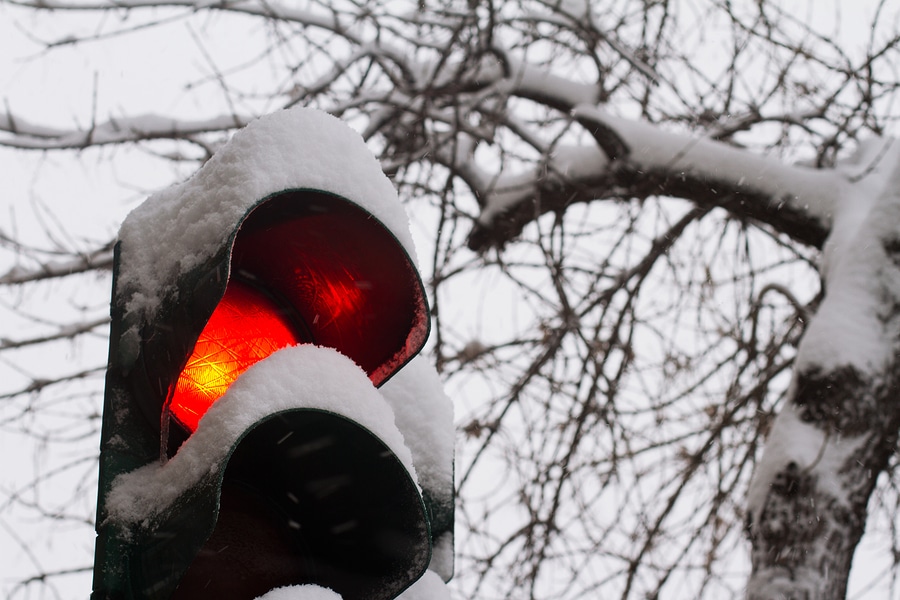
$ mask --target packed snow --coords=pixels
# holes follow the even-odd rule
[[[450,600],[450,592],[443,580],[434,571],[426,571],[426,573],[409,588],[398,596],[396,600]],[[255,600],[340,600],[341,596],[329,589],[309,584],[305,585],[288,586],[274,589],[259,597]]]
[[[863,372],[880,372],[892,357],[892,332],[886,331],[882,318],[889,307],[883,305],[890,291],[883,289],[885,269],[891,268],[890,259],[885,255],[884,244],[897,238],[896,223],[900,222],[900,145],[891,140],[874,139],[861,145],[856,155],[837,169],[849,181],[836,207],[833,227],[823,250],[822,271],[826,286],[826,298],[804,335],[798,353],[797,370],[815,366],[826,370],[843,365],[851,365]],[[900,290],[894,290],[894,297],[898,297]]]
[[[259,597],[255,600],[340,600],[342,597],[332,590],[315,585],[307,584],[305,585],[287,586],[274,589]]]
[[[452,403],[444,392],[437,371],[424,357],[416,357],[399,371],[379,389],[394,412],[397,426],[402,433],[413,458],[419,481],[423,488],[442,489],[453,485],[454,428]]]
[[[379,390],[393,409],[397,426],[411,452],[419,483],[423,489],[431,491],[449,499],[453,499],[454,487],[453,474],[454,450],[454,429],[452,401],[445,393],[437,371],[424,357],[417,356],[382,386]],[[449,531],[435,539],[430,568],[446,580],[452,578],[454,565],[454,547],[453,532]]]
[[[155,462],[116,478],[106,502],[107,518],[120,522],[150,526],[159,515],[191,487],[219,470],[230,449],[248,428],[267,415],[290,409],[307,408],[328,411],[355,421],[379,437],[398,458],[415,480],[415,469],[410,452],[395,424],[393,410],[373,385],[363,370],[345,356],[330,348],[301,345],[279,351],[248,369],[208,411],[201,420],[198,429],[180,448],[173,458],[163,465]]]

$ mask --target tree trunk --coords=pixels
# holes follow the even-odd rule
[[[885,470],[896,445],[900,423],[900,404],[897,400],[900,383],[900,201],[900,153],[886,142],[868,162],[866,170],[847,175],[848,183],[824,252],[825,297],[800,346],[788,403],[776,420],[750,489],[748,531],[752,544],[752,574],[747,593],[749,600],[844,599],[853,553],[865,527],[868,501],[880,473]]]

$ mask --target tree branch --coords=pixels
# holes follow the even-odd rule
[[[501,246],[520,232],[525,225],[545,213],[562,210],[574,203],[607,199],[642,198],[654,195],[679,197],[703,206],[724,208],[737,218],[761,222],[801,243],[820,248],[828,234],[833,206],[845,180],[834,171],[787,165],[717,141],[668,132],[652,124],[619,119],[592,105],[579,105],[573,109],[573,116],[595,139],[604,156],[599,156],[595,147],[568,148],[566,153],[559,150],[549,158],[547,166],[522,175],[498,177],[489,188],[475,190],[481,195],[484,208],[468,239],[469,248],[481,251],[492,246]]]
[[[44,263],[35,268],[28,269],[20,267],[14,267],[0,277],[0,285],[13,285],[27,283],[66,276],[96,270],[107,270],[112,268],[113,262],[113,251],[111,247],[105,247],[86,254],[81,255],[69,260]]]
[[[249,123],[253,117],[248,115],[224,115],[205,120],[185,121],[157,115],[147,115],[117,119],[113,119],[93,125],[88,130],[78,129],[67,130],[45,127],[22,120],[9,112],[0,115],[0,132],[5,132],[9,135],[0,135],[0,146],[30,150],[54,150],[81,149],[89,147],[137,142],[155,139],[191,140],[192,136],[204,133],[231,131]]]
[[[56,332],[46,335],[20,340],[11,340],[0,337],[0,351],[25,347],[63,339],[71,339],[81,334],[89,332],[99,327],[109,323],[109,317],[105,316],[92,320],[68,325],[60,326]]]

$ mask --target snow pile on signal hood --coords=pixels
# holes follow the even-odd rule
[[[341,596],[330,589],[311,584],[288,586],[274,589],[257,598],[256,600],[341,600]]]
[[[445,392],[439,376],[433,365],[420,355],[416,357],[401,369],[379,389],[394,411],[396,422],[412,455],[419,483],[421,487],[432,502],[432,534],[435,538],[430,568],[447,581],[453,576],[454,546],[452,514],[454,510],[454,427],[452,402]]]
[[[422,577],[400,595],[397,600],[450,600],[451,597],[449,589],[439,575],[433,571],[429,570],[424,573]]]
[[[427,571],[420,579],[398,596],[396,600],[451,600],[450,592],[443,580],[434,571]],[[314,585],[298,585],[282,587],[274,589],[259,597],[255,600],[340,600],[342,597],[329,589]]]
[[[411,454],[395,424],[393,411],[360,367],[333,349],[307,345],[302,345],[281,350],[251,367],[235,381],[224,395],[213,404],[201,420],[198,428],[165,465],[153,463],[116,477],[107,500],[107,517],[116,522],[149,525],[180,497],[202,480],[218,473],[232,448],[248,428],[267,415],[295,408],[318,409],[338,414],[357,422],[381,439],[397,457],[417,482]]]
[[[415,263],[416,259],[407,216],[392,185],[359,134],[338,119],[324,112],[300,107],[273,113],[254,121],[241,130],[187,181],[154,194],[129,214],[120,230],[121,251],[118,287],[128,294],[127,310],[145,314],[155,311],[168,286],[180,276],[215,255],[250,210],[266,197],[288,190],[307,189],[323,191],[343,197],[371,213],[394,234]]]
[[[417,356],[401,369],[379,389],[381,393],[393,409],[397,426],[403,434],[404,439],[412,454],[419,482],[423,488],[444,491],[452,495],[453,481],[454,431],[452,402],[443,389],[443,385],[435,368],[422,356]]]

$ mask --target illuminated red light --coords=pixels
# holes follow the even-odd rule
[[[301,341],[277,304],[261,292],[246,284],[234,280],[229,282],[225,294],[201,333],[192,353],[178,380],[168,406],[169,413],[190,431],[195,430],[201,417],[215,401],[223,395],[232,382],[251,366],[280,349],[296,344]]]

